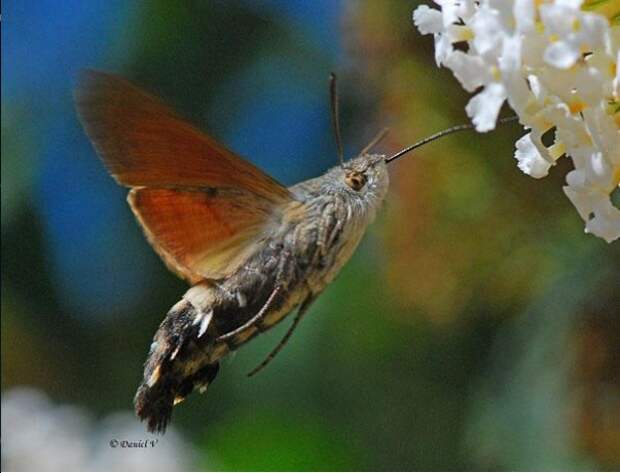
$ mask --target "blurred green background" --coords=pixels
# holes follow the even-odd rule
[[[168,272],[148,245],[124,201],[125,192],[109,178],[79,126],[72,103],[72,91],[79,69],[90,67],[117,73],[161,97],[186,117],[287,185],[318,175],[337,161],[329,113],[327,78],[332,69],[340,75],[342,120],[346,153],[352,157],[384,125],[392,131],[379,149],[387,154],[440,129],[466,120],[463,110],[468,98],[448,71],[434,66],[432,38],[419,36],[410,19],[417,2],[250,1],[44,1],[4,2],[2,37],[2,469],[56,469],[363,470],[620,469],[620,246],[583,234],[583,223],[561,190],[570,163],[564,159],[540,182],[521,174],[512,158],[514,141],[523,133],[516,124],[486,135],[457,135],[433,144],[392,165],[392,189],[384,209],[353,258],[312,309],[282,354],[261,374],[248,380],[244,375],[280,340],[287,323],[260,337],[227,360],[207,396],[193,395],[174,411],[172,430],[151,449],[112,449],[110,439],[152,439],[129,413],[150,340],[163,316],[187,286]]]

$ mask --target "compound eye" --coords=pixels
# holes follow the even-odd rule
[[[354,171],[347,171],[344,179],[346,184],[353,190],[358,191],[362,189],[366,183],[367,179],[364,173]]]

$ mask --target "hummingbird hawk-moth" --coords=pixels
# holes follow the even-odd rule
[[[310,306],[350,258],[386,196],[389,181],[386,163],[420,145],[414,145],[391,157],[368,153],[370,145],[356,158],[343,163],[338,124],[334,76],[332,80],[332,106],[341,163],[320,176],[287,188],[179,117],[159,101],[118,76],[87,70],[81,77],[75,96],[78,114],[86,132],[107,169],[118,183],[129,188],[128,202],[148,240],[170,270],[188,282],[192,286],[169,311],[155,334],[144,368],[144,378],[135,395],[135,411],[151,431],[164,431],[171,417],[173,406],[197,389],[203,393],[217,374],[222,357],[278,323],[296,309],[296,316],[284,339],[257,369],[266,365],[282,347]],[[446,130],[450,132],[472,127],[467,125]]]

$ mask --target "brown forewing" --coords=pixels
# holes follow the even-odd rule
[[[251,164],[239,157],[193,126],[180,118],[158,100],[142,91],[123,79],[110,74],[94,71],[84,71],[80,79],[75,96],[78,112],[85,129],[110,173],[123,185],[132,187],[137,186],[160,187],[175,185],[179,186],[240,187],[273,202],[280,202],[291,198],[286,188]]]

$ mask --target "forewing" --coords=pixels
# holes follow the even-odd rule
[[[173,186],[242,188],[273,202],[280,202],[291,198],[286,188],[251,164],[239,157],[193,126],[180,118],[161,102],[117,76],[95,71],[85,71],[81,76],[75,95],[76,106],[83,125],[108,170],[123,185],[132,187],[137,186],[160,187]]]

